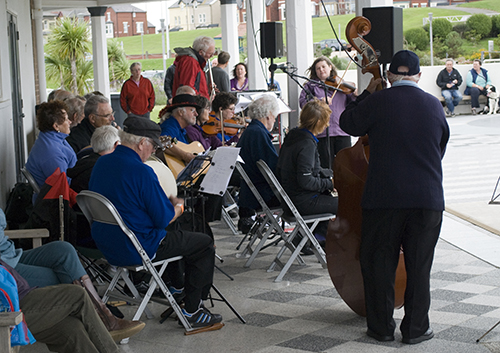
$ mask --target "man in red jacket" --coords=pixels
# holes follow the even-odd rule
[[[189,86],[195,89],[197,94],[210,99],[208,87],[204,70],[207,60],[211,58],[215,52],[215,42],[213,38],[205,36],[199,36],[194,41],[192,47],[186,48],[173,48],[177,55],[177,56],[174,62],[175,66],[175,71],[172,92],[176,92],[178,87],[185,85]]]
[[[123,110],[130,116],[131,114],[148,118],[155,105],[155,95],[153,86],[150,80],[141,76],[141,65],[138,61],[130,65],[131,77],[123,84],[120,96],[120,103]]]

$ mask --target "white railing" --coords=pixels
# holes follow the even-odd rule
[[[446,19],[452,23],[462,22],[466,22],[472,15],[457,15],[453,16],[449,16],[437,17],[433,17],[433,20],[441,18],[445,18]],[[423,24],[424,26],[429,23],[429,19],[428,17],[424,17],[423,20]],[[491,17],[497,15],[496,13],[488,13],[486,15]]]

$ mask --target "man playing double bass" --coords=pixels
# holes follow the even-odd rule
[[[420,89],[417,84],[421,76],[418,56],[411,51],[403,50],[394,55],[388,73],[391,88],[374,92],[381,79],[372,80],[362,95],[348,105],[340,118],[340,127],[349,134],[356,136],[368,134],[370,149],[368,173],[361,205],[363,210],[362,234],[360,258],[364,287],[368,330],[367,335],[379,341],[394,341],[395,322],[393,318],[395,275],[401,247],[404,253],[407,280],[404,302],[405,314],[400,326],[404,344],[414,344],[431,339],[434,335],[429,323],[428,311],[430,306],[430,273],[435,248],[440,232],[444,203],[441,162],[449,136],[449,129],[441,104],[436,98]]]

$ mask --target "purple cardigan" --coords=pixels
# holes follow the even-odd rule
[[[236,85],[238,85],[238,80],[237,78],[233,78],[230,80],[231,90],[232,91],[248,91],[249,89],[248,78],[245,78],[245,80],[244,85],[240,88]]]
[[[345,108],[349,103],[355,99],[355,96],[352,94],[347,95],[341,92],[337,92],[334,97],[332,102],[329,107],[332,111],[330,118],[329,132],[329,136],[350,136],[342,130],[339,125],[339,118]],[[305,90],[302,91],[299,100],[301,109],[307,102],[307,95],[306,90],[308,90],[311,94],[319,99],[325,98],[325,93],[323,87],[315,83],[307,82],[304,86]],[[321,138],[326,136],[326,129],[316,137]],[[329,92],[329,98],[334,93]]]

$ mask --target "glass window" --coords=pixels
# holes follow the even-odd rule
[[[143,22],[136,22],[136,32],[139,33],[143,33]]]
[[[128,33],[128,22],[123,22],[123,33]]]
[[[194,16],[195,15],[191,15],[191,24],[194,24],[195,23]]]

